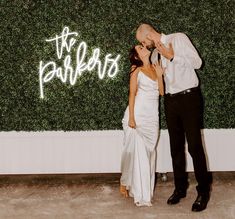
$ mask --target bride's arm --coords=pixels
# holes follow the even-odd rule
[[[164,90],[163,75],[164,71],[162,67],[157,63],[156,63],[154,64],[153,65],[153,66],[155,70],[157,77],[158,81],[158,85],[159,93],[162,97],[164,94]]]
[[[162,97],[164,94],[164,86],[163,82],[163,78],[162,74],[159,78],[158,76],[158,83],[159,93]]]
[[[136,95],[138,86],[137,83],[138,69],[137,69],[133,71],[130,76],[129,93],[129,121],[128,125],[132,128],[135,128],[136,126],[134,114],[135,97]]]

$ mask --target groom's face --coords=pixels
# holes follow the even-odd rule
[[[154,41],[149,39],[148,39],[144,41],[145,47],[149,49],[153,49],[155,46]]]
[[[151,49],[155,47],[154,41],[149,37],[148,36],[147,34],[139,33],[136,35],[137,40],[145,47],[149,49]]]

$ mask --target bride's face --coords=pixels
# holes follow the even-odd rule
[[[141,45],[137,45],[136,47],[135,45],[136,52],[137,50],[138,55],[141,60],[142,62],[143,60],[146,56],[149,57],[151,53],[147,48]]]

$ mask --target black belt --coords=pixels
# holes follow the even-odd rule
[[[172,97],[184,94],[190,93],[195,91],[199,91],[199,87],[193,87],[195,88],[190,88],[177,93],[172,94],[168,93],[167,92],[166,96]]]

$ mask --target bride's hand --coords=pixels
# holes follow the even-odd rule
[[[136,128],[136,124],[135,119],[129,119],[128,126],[135,129]]]
[[[157,60],[157,62],[153,64],[153,66],[154,68],[158,78],[162,77],[163,73],[164,75],[164,70],[161,65],[161,61],[160,64]]]

